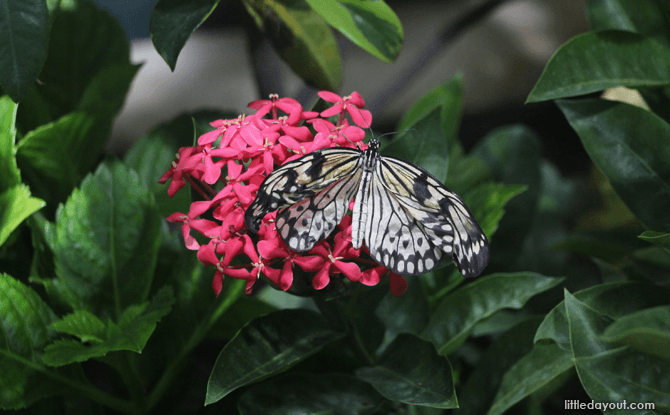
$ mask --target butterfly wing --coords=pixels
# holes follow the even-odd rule
[[[283,165],[268,175],[258,190],[256,198],[245,213],[245,220],[248,228],[256,233],[262,219],[267,213],[279,209],[276,220],[276,225],[280,235],[290,248],[299,251],[308,251],[319,241],[325,239],[341,221],[347,211],[349,203],[357,190],[360,180],[361,151],[349,148],[326,148],[308,154],[298,159]]]
[[[413,218],[416,230],[412,229],[412,235],[418,235],[419,230],[428,238],[434,247],[451,256],[464,277],[476,277],[484,270],[489,260],[489,246],[485,235],[469,210],[460,197],[451,191],[431,175],[420,167],[405,161],[391,157],[382,157],[376,169],[376,179],[394,198],[409,218]],[[389,255],[396,254],[405,262],[411,258],[409,251],[397,247],[395,251],[389,251]],[[414,261],[421,260],[426,271],[436,266],[437,262],[431,267],[430,256],[419,257],[415,256]],[[383,250],[387,248],[386,244],[382,246]],[[414,265],[418,268],[418,262]]]
[[[348,206],[359,186],[361,173],[359,168],[351,174],[334,182],[324,189],[309,198],[285,208],[279,210],[276,221],[276,225],[280,235],[290,248],[303,252],[312,249],[316,243],[328,237],[335,228],[341,221],[348,210]]]

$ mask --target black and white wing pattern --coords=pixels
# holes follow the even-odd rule
[[[366,239],[370,252],[378,256],[374,259],[398,273],[411,274],[421,274],[435,267],[444,253],[451,256],[458,268],[465,277],[477,277],[488,264],[490,254],[487,238],[469,210],[460,197],[447,188],[425,170],[406,161],[392,157],[382,157],[375,167],[375,186],[381,189],[374,191],[381,196],[386,192],[385,203],[393,206],[393,213],[384,231],[383,204],[373,209]],[[389,264],[384,260],[387,256],[391,260]]]
[[[360,248],[364,241],[373,259],[396,273],[414,275],[425,273],[436,267],[444,254],[449,255],[465,277],[477,277],[489,262],[489,246],[485,235],[462,200],[422,168],[406,161],[392,157],[381,156],[377,151],[379,144],[374,138],[365,151],[347,148],[328,148],[316,151],[283,165],[268,175],[261,185],[256,198],[245,213],[246,226],[253,232],[257,232],[263,217],[271,211],[278,210],[276,223],[280,236],[292,249],[303,252],[311,249],[318,242],[328,237],[346,214],[351,199],[356,197],[353,210],[352,241],[354,248]]]
[[[248,229],[254,232],[258,231],[262,218],[268,213],[279,209],[276,219],[276,225],[280,235],[290,248],[303,252],[312,249],[317,242],[326,238],[342,220],[348,209],[349,203],[354,196],[360,182],[360,169],[361,151],[348,148],[335,147],[315,151],[283,165],[269,174],[262,183],[255,199],[245,213],[245,219]]]

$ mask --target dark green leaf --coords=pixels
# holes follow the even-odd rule
[[[441,109],[435,109],[431,114],[424,117],[413,125],[414,130],[405,133],[393,139],[390,144],[386,145],[382,150],[384,155],[397,157],[409,161],[422,167],[435,177],[438,181],[442,182],[446,179],[449,165],[445,165],[445,160],[449,160],[449,145],[448,140],[441,128]]]
[[[485,414],[493,401],[505,373],[521,358],[533,349],[533,337],[541,321],[541,317],[533,317],[516,325],[498,338],[492,343],[477,363],[475,369],[469,377],[458,395],[460,408],[456,411],[456,415],[481,415]]]
[[[395,130],[402,131],[412,128],[421,120],[432,114],[438,107],[441,111],[442,121],[441,125],[447,141],[455,138],[460,125],[460,121],[462,113],[463,79],[462,75],[455,75],[452,79],[434,88],[419,99],[412,106],[403,116]]]
[[[666,305],[651,308],[629,314],[617,320],[609,326],[603,333],[601,337],[604,341],[617,343],[627,345],[636,350],[661,357],[670,360],[670,306]]]
[[[226,340],[231,338],[244,326],[252,320],[261,316],[277,311],[277,308],[253,297],[247,296],[240,296],[225,314],[218,320],[216,325],[208,334],[208,336]]]
[[[0,331],[0,379],[0,409],[19,409],[45,397],[59,394],[63,391],[58,385],[35,369],[40,366],[39,358],[45,345],[54,337],[55,333],[47,327],[58,318],[35,291],[6,274],[0,274],[0,324],[4,329]]]
[[[90,115],[83,113],[72,113],[51,124],[43,126],[29,133],[19,144],[17,148],[17,160],[23,176],[30,185],[33,193],[54,205],[64,202],[73,189],[79,184],[88,171],[97,161],[97,154],[90,153],[89,146],[92,142],[105,142],[107,135],[102,136],[95,119]]]
[[[352,376],[343,374],[299,374],[295,373],[278,377],[253,387],[244,394],[237,403],[241,415],[285,415],[289,414],[314,415],[336,414],[341,415],[373,415],[382,403],[383,399],[370,385]]]
[[[0,193],[0,246],[4,243],[13,231],[27,218],[35,212],[45,206],[45,202],[37,198],[31,197],[28,188],[23,185],[18,185]]]
[[[77,110],[83,111],[103,119],[113,120],[121,109],[124,103],[129,88],[136,74],[141,65],[123,64],[115,64],[103,68],[96,74],[92,78],[84,91],[80,101],[77,106]],[[92,156],[97,154],[97,152],[103,148],[99,145],[92,148]]]
[[[15,154],[16,121],[17,105],[6,94],[0,97],[0,192],[5,191],[21,183],[21,178],[16,161]]]
[[[663,233],[651,231],[647,231],[642,234],[638,237],[641,239],[659,246],[670,250],[670,233]]]
[[[4,0],[0,8],[0,39],[4,39],[0,43],[0,84],[16,103],[20,101],[32,86],[41,70],[47,55],[47,48],[49,41],[49,12],[45,0]]]
[[[629,314],[647,308],[667,304],[667,300],[670,296],[670,292],[667,288],[657,287],[649,284],[633,282],[614,282],[594,286],[576,293],[574,297],[599,313],[613,319],[617,319]],[[544,341],[552,341],[565,350],[570,350],[570,343],[568,322],[564,302],[561,302],[548,313],[536,334],[535,342]]]
[[[258,26],[264,33],[280,56],[287,62],[294,72],[314,88],[330,90],[337,90],[342,78],[342,71],[340,57],[335,39],[329,28],[321,17],[311,9],[305,0],[287,0],[280,2],[266,2],[245,0],[244,4]]]
[[[172,70],[174,71],[179,53],[192,33],[206,20],[218,4],[220,0],[198,0],[194,1],[174,0],[157,0],[151,15],[149,26],[150,34],[155,48]]]
[[[670,145],[666,142],[670,134],[670,126],[660,118],[645,110],[628,104],[594,99],[574,101],[562,101],[557,103],[571,125],[578,134],[589,156],[605,175],[617,193],[636,217],[650,229],[666,232],[670,231],[670,216],[667,208],[670,204],[670,164],[666,162],[670,157]]]
[[[589,395],[594,401],[602,403],[610,402],[615,403],[653,403],[656,410],[661,410],[667,412],[670,408],[670,363],[666,360],[644,354],[624,348],[620,348],[588,357],[576,358],[576,365],[582,384]],[[611,407],[604,413],[626,414],[631,413],[643,413],[639,411],[613,411]]]
[[[389,345],[374,367],[364,367],[356,370],[356,376],[370,383],[387,399],[415,405],[421,405],[440,408],[454,408],[458,406],[453,384],[451,366],[446,358],[438,355],[433,344],[412,334],[404,333],[397,336],[395,340]]]
[[[571,349],[574,358],[592,356],[615,348],[597,340],[599,336],[607,326],[612,323],[613,319],[605,315],[600,313],[565,290],[565,298],[564,302],[566,311]]]
[[[463,196],[463,200],[471,210],[485,234],[491,238],[498,228],[498,225],[506,211],[506,206],[511,199],[525,191],[528,187],[521,185],[506,185],[498,183],[487,183],[474,188]]]
[[[333,27],[355,44],[385,62],[391,62],[395,60],[400,52],[403,40],[403,29],[400,21],[393,11],[384,1],[362,2],[349,0],[327,1],[307,0],[308,4]]]
[[[49,44],[49,53],[37,89],[49,104],[52,114],[52,119],[58,119],[63,115],[76,110],[89,85],[102,69],[113,65],[129,65],[129,46],[124,30],[119,22],[108,12],[93,2],[82,0],[74,0],[62,5],[52,26]],[[116,93],[113,102],[117,102]],[[124,85],[120,91],[128,87]]]
[[[539,274],[526,272],[528,273],[494,274],[479,279],[462,287],[445,298],[434,311],[428,326],[422,336],[437,345],[438,352],[442,355],[448,355],[457,349],[463,342],[477,322],[488,317],[497,311],[506,308],[520,309],[532,296],[545,291],[562,282],[564,278],[552,278],[543,276]]]
[[[253,320],[240,331],[224,348],[218,357],[209,379],[205,405],[216,402],[237,388],[285,370],[299,361],[321,349],[324,345],[342,337],[342,333],[334,331],[320,315],[312,311],[298,309],[294,310],[281,310]]]
[[[586,9],[592,30],[616,29],[626,31],[633,32],[650,37],[666,47],[670,47],[670,24],[659,1],[655,0],[591,0],[586,3]]]
[[[126,169],[120,162],[103,163],[93,175],[88,176],[68,200],[66,204],[59,207],[56,220],[57,234],[53,249],[55,257],[58,280],[51,282],[56,290],[60,291],[74,309],[85,309],[101,317],[120,317],[122,310],[130,305],[145,301],[149,293],[156,264],[157,252],[161,242],[160,233],[161,219],[152,197],[141,183],[135,173]]]
[[[45,364],[52,366],[59,366],[105,356],[112,351],[128,350],[141,353],[159,321],[169,313],[174,302],[174,296],[171,289],[165,288],[158,292],[151,302],[138,306],[129,307],[118,325],[110,321],[107,325],[88,312],[79,310],[50,325],[53,329],[79,337],[82,341],[72,340],[59,340],[46,347],[42,360]],[[91,342],[90,346],[81,343]]]
[[[526,186],[526,191],[513,199],[505,206],[505,216],[500,222],[500,227],[497,237],[491,241],[491,262],[493,267],[501,267],[501,263],[509,269],[511,260],[517,258],[526,236],[531,228],[538,209],[539,197],[541,189],[541,146],[539,137],[525,125],[514,125],[496,129],[489,133],[473,150],[471,154],[483,160],[491,171],[494,179],[499,182]]]
[[[561,47],[548,62],[540,78],[529,95],[526,102],[536,102],[581,95],[604,90],[612,87],[623,86],[632,88],[665,86],[670,84],[670,50],[652,39],[632,32],[613,30],[591,32],[576,36]]]
[[[399,333],[409,333],[418,334],[424,330],[429,320],[430,314],[430,308],[426,294],[423,289],[422,284],[419,278],[408,278],[408,288],[402,296],[397,297],[388,292],[381,301],[376,310],[376,313],[386,329],[383,342],[378,351],[381,351],[385,349],[396,337]]]
[[[488,413],[490,415],[498,415],[503,413],[521,400],[538,391],[554,380],[573,368],[572,354],[559,348],[555,345],[536,345],[531,351],[514,364],[507,372],[504,377],[494,401]]]

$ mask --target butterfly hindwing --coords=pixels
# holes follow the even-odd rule
[[[383,157],[377,170],[379,178],[386,190],[396,197],[400,205],[420,225],[433,244],[445,253],[451,256],[461,272],[466,277],[474,277],[481,273],[488,263],[489,257],[489,246],[485,235],[469,210],[460,198],[423,169],[405,161],[391,157]]]
[[[343,218],[347,211],[349,203],[358,188],[361,174],[359,169],[354,174],[338,180],[313,196],[290,206],[279,210],[276,220],[276,225],[280,235],[290,248],[303,252],[312,249],[316,243],[328,237]]]
[[[360,151],[348,148],[333,147],[320,150],[310,153],[296,160],[286,163],[269,174],[262,183],[254,200],[245,213],[245,221],[248,228],[254,232],[258,231],[262,219],[267,213],[290,206],[314,195],[340,179],[356,171],[360,157]]]

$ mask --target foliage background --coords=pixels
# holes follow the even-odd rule
[[[567,178],[543,157],[542,139],[525,125],[511,125],[493,130],[466,154],[458,139],[464,86],[459,76],[445,81],[408,109],[396,130],[416,129],[391,140],[381,151],[401,155],[431,171],[465,199],[492,240],[492,259],[484,277],[467,282],[450,266],[410,280],[408,291],[398,299],[389,294],[387,285],[312,292],[299,309],[278,309],[256,296],[244,297],[239,282],[229,280],[218,300],[209,291],[211,271],[203,268],[161,218],[188,205],[187,198],[169,200],[157,182],[178,149],[209,128],[207,122],[226,115],[204,112],[180,116],[139,140],[121,161],[102,152],[137,67],[128,62],[128,44],[117,21],[89,1],[2,0],[0,18],[0,83],[5,94],[0,99],[0,353],[0,407],[30,413],[282,413],[301,412],[437,414],[448,412],[499,414],[505,412],[564,413],[564,399],[603,402],[654,402],[658,413],[670,411],[670,298],[668,285],[670,268],[670,120],[668,86],[670,82],[670,8],[661,0],[591,0],[586,3],[591,30],[568,41],[555,53],[528,98],[528,103],[553,100],[579,137],[593,164],[581,169],[589,174]],[[350,41],[385,62],[396,59],[404,33],[391,8],[381,2],[247,1],[243,5],[295,72],[315,88],[336,89],[342,77],[337,46],[327,25],[346,34]],[[186,40],[219,2],[215,0],[182,1],[160,1],[151,15],[152,40],[171,68]],[[637,105],[601,98],[601,91],[626,86],[626,95],[638,96]]]

